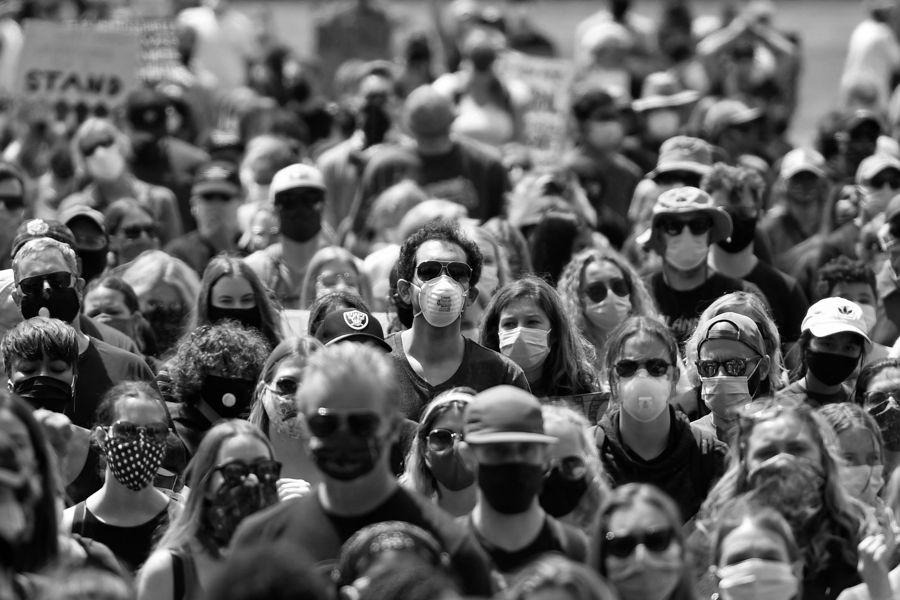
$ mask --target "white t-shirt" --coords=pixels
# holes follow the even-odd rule
[[[252,21],[245,15],[235,10],[228,10],[218,17],[210,7],[201,6],[182,10],[177,19],[179,24],[189,27],[196,32],[196,43],[193,58],[194,67],[198,70],[208,72],[216,78],[219,88],[227,91],[246,85],[246,62],[258,54],[257,36]]]
[[[892,75],[900,66],[900,47],[890,27],[886,24],[867,19],[856,26],[850,37],[847,56],[841,81],[841,89],[844,93],[848,86],[861,77],[872,80],[878,87],[881,106],[886,106],[891,92],[890,86]]]

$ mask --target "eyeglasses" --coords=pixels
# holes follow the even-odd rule
[[[585,296],[593,302],[601,302],[607,297],[609,289],[619,297],[624,297],[630,294],[631,291],[630,286],[624,278],[614,278],[607,281],[596,281],[591,283],[585,288]]]
[[[154,238],[158,236],[158,227],[154,224],[148,224],[146,225],[132,225],[124,227],[120,230],[124,237],[130,240],[135,240],[141,237],[142,234],[146,234],[147,237]]]
[[[281,397],[294,396],[297,391],[299,386],[298,382],[294,379],[283,377],[277,380],[271,385],[266,387],[272,392]]]
[[[660,226],[665,233],[672,236],[679,235],[687,226],[693,235],[700,235],[709,231],[712,227],[712,221],[709,217],[699,216],[687,220],[677,219],[661,219]]]
[[[93,155],[96,150],[101,147],[106,148],[113,146],[115,142],[114,138],[110,137],[108,138],[104,138],[93,143],[88,145],[82,146],[82,152],[85,157],[89,157]]]
[[[900,399],[900,389],[894,389],[890,390],[869,392],[864,395],[864,404],[872,406],[872,408],[877,408],[886,403],[892,399],[896,402]]]
[[[119,439],[123,441],[135,441],[143,437],[153,442],[162,443],[167,440],[169,433],[169,428],[167,424],[162,422],[151,423],[140,426],[128,421],[121,420],[115,422],[108,428],[108,432],[111,437]]]
[[[455,442],[463,440],[462,434],[443,428],[438,428],[431,431],[427,436],[427,445],[430,450],[438,452],[446,450],[453,446]]]
[[[657,377],[665,375],[671,365],[668,361],[658,358],[653,358],[642,361],[627,359],[617,362],[614,367],[618,376],[623,377],[631,377],[637,372],[639,368],[643,367],[650,376]]]
[[[608,554],[616,557],[625,558],[631,555],[640,543],[650,552],[663,552],[670,546],[675,536],[675,531],[671,528],[665,528],[656,530],[637,532],[619,536],[609,532],[605,534],[605,549]]]
[[[5,209],[8,211],[20,210],[24,208],[24,200],[21,196],[12,195],[8,196],[0,196],[0,203],[2,203]]]
[[[247,477],[253,473],[260,482],[267,483],[275,483],[280,477],[282,465],[279,461],[268,459],[260,459],[251,464],[238,460],[231,461],[215,467],[212,472],[220,472],[227,486],[236,486],[242,484]]]
[[[702,177],[698,174],[690,171],[676,171],[667,171],[659,174],[654,177],[654,181],[661,186],[667,186],[677,184],[688,186],[698,187],[701,182]]]
[[[581,479],[587,475],[587,467],[585,462],[580,456],[570,456],[556,459],[551,462],[551,467],[558,467],[559,471],[563,478],[571,481],[575,481]]]
[[[45,280],[49,284],[50,288],[55,290],[64,289],[72,287],[73,277],[72,272],[62,271],[24,278],[19,283],[19,287],[22,293],[29,296],[37,296],[42,294]]]
[[[744,358],[732,358],[723,360],[699,360],[695,362],[698,373],[701,377],[715,377],[719,372],[721,367],[724,371],[725,375],[732,377],[739,377],[745,375],[747,371],[749,360]],[[762,357],[754,357],[758,359]]]
[[[342,422],[352,435],[362,438],[372,437],[378,430],[382,421],[381,415],[375,411],[367,410],[340,412],[334,411],[324,408],[319,408],[315,413],[306,417],[306,421],[310,432],[314,437],[323,438],[331,436],[339,430]]]
[[[355,274],[347,272],[341,273],[325,273],[319,274],[316,280],[318,284],[328,287],[336,287],[341,281],[345,285],[354,287],[358,287],[358,278]]]
[[[886,185],[890,187],[890,189],[895,190],[900,189],[900,172],[893,169],[885,169],[870,179],[869,186],[876,189],[880,189]]]
[[[430,261],[424,261],[416,266],[416,274],[421,281],[426,282],[441,276],[444,273],[456,281],[461,283],[468,282],[472,274],[472,269],[468,264],[455,261],[448,261],[450,262],[429,260]]]

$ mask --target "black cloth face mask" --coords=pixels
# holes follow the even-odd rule
[[[224,419],[241,418],[249,412],[255,386],[255,382],[251,380],[224,377],[211,375],[207,375],[204,379],[200,394],[204,402]]]
[[[41,308],[47,308],[51,317],[71,324],[80,311],[80,300],[74,287],[64,288],[44,290],[40,295],[22,294],[20,302],[20,310],[23,317],[27,319],[37,316]]]
[[[261,330],[262,322],[260,311],[258,307],[242,308],[223,308],[210,305],[207,312],[210,323],[216,323],[222,320],[233,320],[245,326]]]

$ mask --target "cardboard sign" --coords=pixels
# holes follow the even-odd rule
[[[497,63],[498,74],[503,81],[527,88],[527,96],[524,100],[523,115],[523,132],[525,143],[536,151],[535,159],[539,162],[558,162],[560,156],[568,148],[567,119],[569,108],[569,91],[573,76],[573,65],[569,60],[530,56],[516,52],[507,52],[502,55]]]
[[[27,20],[24,29],[25,39],[19,71],[17,92],[21,101],[49,103],[61,117],[73,110],[76,114],[106,116],[124,101],[129,92],[139,85],[138,73],[141,39],[127,32],[103,30],[91,24],[69,24],[36,20]]]

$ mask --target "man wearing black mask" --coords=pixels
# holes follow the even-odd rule
[[[108,389],[124,380],[153,380],[153,374],[142,358],[84,334],[79,316],[85,282],[78,274],[76,254],[71,247],[48,237],[41,237],[24,243],[17,251],[13,259],[13,271],[15,282],[13,298],[25,319],[41,316],[59,319],[71,325],[77,333],[78,351],[77,371],[79,376],[75,384],[74,404],[64,412],[76,425],[87,428],[91,427],[99,400]]]
[[[58,215],[60,222],[67,226],[72,232],[75,238],[75,250],[80,262],[82,278],[88,283],[102,274],[106,267],[109,248],[109,239],[105,229],[104,217],[101,213],[89,207],[82,205],[73,205]]]
[[[757,172],[743,167],[731,167],[723,163],[716,163],[700,184],[702,189],[710,194],[717,206],[725,210],[731,216],[733,228],[730,237],[711,246],[708,263],[713,269],[725,275],[753,283],[762,291],[771,309],[784,343],[796,341],[800,333],[800,326],[809,305],[805,294],[796,279],[771,266],[757,257],[754,252],[757,223],[761,214],[765,182]]]
[[[336,561],[342,546],[357,530],[377,522],[402,521],[421,527],[433,535],[449,558],[449,570],[457,579],[464,594],[471,596],[490,596],[491,584],[487,558],[469,534],[433,503],[399,485],[391,470],[389,448],[397,438],[402,421],[396,375],[391,361],[381,349],[352,342],[343,342],[317,351],[311,356],[304,372],[303,393],[298,396],[299,424],[302,431],[302,442],[315,472],[306,478],[321,480],[312,492],[302,498],[283,501],[271,509],[248,518],[239,527],[231,543],[232,549],[287,540],[299,545],[319,564]]]
[[[349,138],[324,152],[317,161],[317,167],[321,170],[328,193],[323,215],[326,222],[337,230],[349,214],[360,184],[363,169],[369,157],[368,149],[384,142],[397,142],[401,138],[395,127],[393,114],[396,110],[396,82],[390,65],[381,61],[374,61],[363,68],[355,95],[350,101],[350,108],[355,114],[355,130]]]
[[[335,236],[328,226],[322,222],[324,207],[326,203],[326,188],[321,171],[309,165],[298,163],[284,168],[276,173],[270,185],[270,198],[279,221],[280,233],[276,243],[247,257],[246,262],[259,276],[264,285],[274,292],[278,301],[286,308],[307,308],[299,305],[301,288],[310,260],[317,250],[329,244]]]

